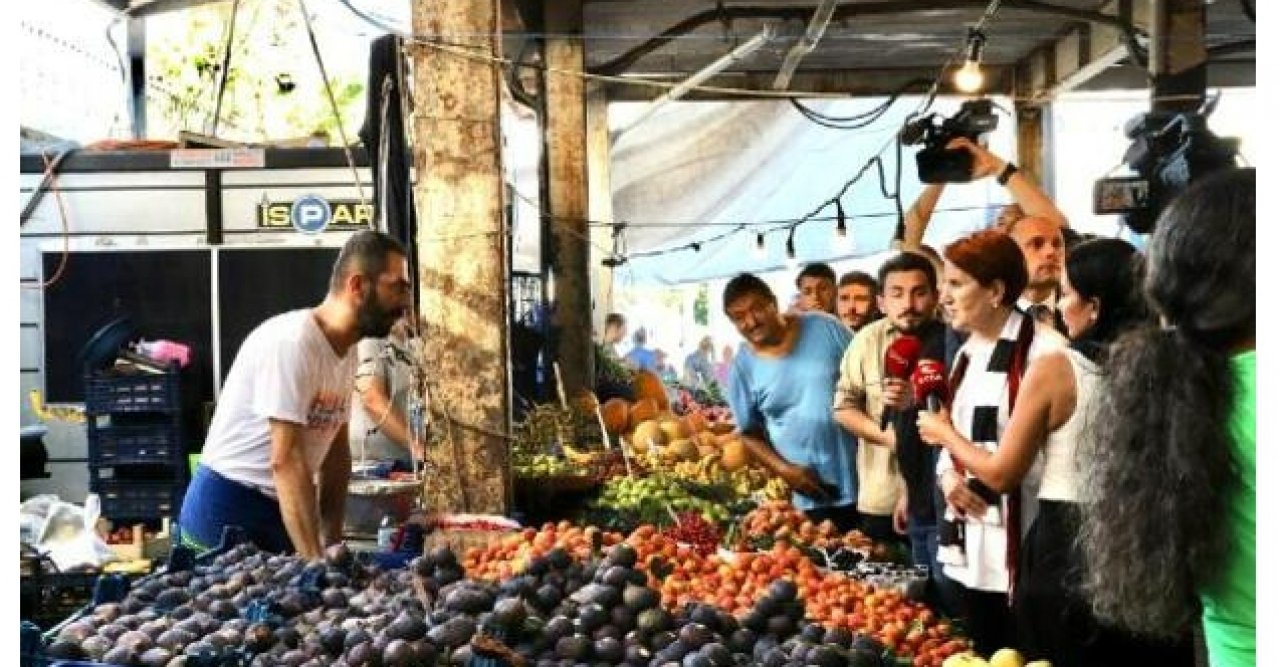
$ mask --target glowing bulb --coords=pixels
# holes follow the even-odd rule
[[[964,65],[956,72],[953,81],[958,90],[965,93],[976,93],[983,87],[983,77],[980,67],[986,37],[978,30],[970,27],[966,43],[966,56]]]
[[[956,73],[953,80],[956,87],[959,91],[966,93],[974,93],[980,91],[984,83],[984,79],[979,62],[972,60],[967,60],[965,63]]]

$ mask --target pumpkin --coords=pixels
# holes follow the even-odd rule
[[[656,419],[658,412],[658,407],[652,399],[644,398],[638,400],[631,405],[628,418],[631,430],[634,430],[637,426],[643,422]]]
[[[629,402],[621,398],[612,398],[600,406],[601,417],[609,433],[616,435],[625,432],[630,424],[629,418],[631,407]]]
[[[668,440],[671,441],[688,438],[692,436],[683,422],[675,419],[668,419],[666,420],[660,420],[660,425],[663,431],[667,436]]]
[[[650,371],[642,370],[636,372],[633,388],[637,401],[645,399],[651,399],[655,402],[657,410],[669,410],[670,406],[666,389],[659,377]]]
[[[725,470],[732,472],[736,471],[744,467],[750,462],[751,456],[744,443],[739,439],[735,438],[724,443],[721,448],[721,463]]]
[[[704,459],[714,457],[718,455],[720,450],[717,447],[700,445],[697,448],[700,458]]]
[[[637,425],[630,438],[634,451],[646,451],[653,447],[660,447],[665,445],[668,441],[658,422],[649,419]]]
[[[700,447],[707,447],[718,448],[720,444],[716,435],[708,431],[703,431],[694,436]]]
[[[663,454],[668,460],[679,461],[695,461],[699,459],[699,452],[697,447],[690,439],[680,439],[672,442],[663,450]]]

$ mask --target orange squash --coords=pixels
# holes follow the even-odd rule
[[[629,413],[629,420],[630,430],[633,430],[642,422],[655,419],[658,413],[658,408],[654,400],[649,398],[641,398],[631,405]]]
[[[745,445],[740,439],[735,438],[724,443],[721,450],[721,462],[726,471],[733,472],[742,468],[750,462],[751,456]]]
[[[612,398],[600,406],[601,416],[607,429],[610,434],[617,435],[627,431],[630,424],[630,414],[631,406],[629,402],[621,398]]]
[[[641,370],[636,373],[633,387],[637,401],[645,399],[652,399],[656,405],[656,409],[665,411],[670,409],[669,401],[665,387],[659,377],[650,371]]]

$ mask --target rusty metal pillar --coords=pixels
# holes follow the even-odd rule
[[[491,60],[498,54],[500,31],[495,3],[484,0],[459,0],[455,2],[413,2],[413,27],[416,34],[438,36],[444,46],[419,45],[413,50],[415,118],[414,162],[418,176],[415,188],[419,225],[416,243],[427,368],[436,431],[443,444],[428,448],[426,494],[430,510],[506,513],[510,497],[510,456],[505,434],[510,431],[508,319],[509,254],[500,153],[499,70]]]

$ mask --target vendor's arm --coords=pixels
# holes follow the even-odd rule
[[[822,478],[813,469],[793,464],[781,456],[761,434],[740,433],[740,438],[755,461],[759,463],[776,476],[784,480],[793,491],[818,499],[829,499],[829,493],[823,486]]]
[[[995,491],[1007,493],[1018,487],[1050,432],[1062,425],[1074,409],[1074,383],[1069,361],[1061,354],[1051,354],[1032,362],[1021,385],[1014,411],[995,452],[990,452],[966,439],[953,426],[945,409],[938,413],[920,412],[919,422],[922,439],[931,444],[943,446],[952,457],[977,478]]]
[[[321,525],[323,532],[323,544],[328,545],[342,542],[343,526],[351,469],[351,456],[348,438],[348,427],[344,424],[337,434],[321,467],[319,501]]]
[[[282,518],[291,541],[298,554],[307,559],[319,558],[323,554],[320,538],[320,516],[315,485],[307,466],[303,449],[302,426],[296,423],[272,418],[270,422],[271,448],[271,467]]]
[[[900,249],[904,251],[918,251],[922,247],[924,235],[938,201],[946,184],[927,184],[911,207],[905,214],[904,227],[904,236]]]
[[[364,375],[356,378],[355,387],[363,408],[384,435],[411,455],[421,457],[420,452],[411,450],[410,444],[411,438],[406,416],[401,410],[394,406],[388,387],[387,379],[379,375]],[[362,437],[369,434],[357,434]]]
[[[816,498],[823,499],[828,495],[822,486],[820,477],[815,471],[794,464],[782,457],[767,439],[764,418],[751,395],[749,377],[750,371],[740,354],[732,363],[726,399],[734,416],[740,438],[754,460],[774,475],[782,479],[795,491]]]
[[[1016,171],[1004,185],[1022,210],[1024,217],[1035,217],[1053,221],[1064,227],[1068,226],[1067,218],[1043,190],[1033,182],[1021,171]],[[974,155],[973,179],[977,180],[988,177],[996,177],[1000,175],[1008,163],[985,148],[963,137],[957,137],[947,144],[947,148],[966,148]]]

